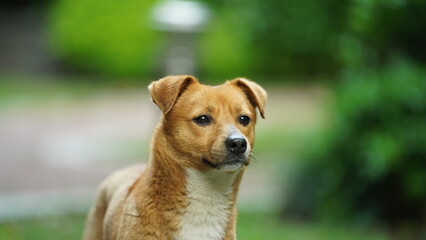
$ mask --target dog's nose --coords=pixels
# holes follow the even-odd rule
[[[245,139],[245,138],[240,135],[232,134],[234,135],[231,135],[226,139],[225,144],[228,150],[232,153],[236,155],[239,155],[245,152],[247,148],[247,143]]]

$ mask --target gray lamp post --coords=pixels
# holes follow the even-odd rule
[[[172,0],[166,0],[160,2],[154,6],[151,13],[153,29],[163,32],[166,34],[165,56],[163,70],[166,75],[190,74],[194,74],[196,70],[196,63],[195,44],[197,33],[202,32],[210,16],[210,12],[206,5],[200,2],[194,1]]]

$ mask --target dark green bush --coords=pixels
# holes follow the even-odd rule
[[[222,46],[223,51],[216,53],[216,58],[221,60],[225,66],[228,62],[226,56],[228,52],[238,50],[233,53],[239,57],[251,74],[266,76],[298,75],[307,76],[335,73],[339,65],[336,56],[336,45],[337,37],[345,25],[346,13],[345,9],[347,1],[327,0],[322,1],[310,0],[301,1],[295,0],[272,0],[268,1],[254,0],[240,1],[242,0],[216,1],[209,0],[219,13],[228,13],[225,17],[221,14],[217,16],[221,22],[231,30],[233,41],[239,45]],[[214,30],[213,35],[219,33]],[[207,66],[209,68],[216,68],[214,66]]]
[[[198,43],[200,67],[208,77],[221,77],[261,75],[275,76],[284,74],[309,75],[336,71],[337,63],[334,53],[336,35],[344,22],[339,20],[344,16],[343,1],[331,0],[320,2],[313,0],[304,1],[290,0],[282,1],[276,0],[267,2],[258,0],[241,1],[237,0],[219,2],[206,1],[215,8],[211,24]],[[149,29],[149,13],[153,4],[159,0],[142,1],[132,0],[124,2],[89,0],[58,0],[52,7],[49,30],[53,54],[68,64],[83,71],[120,76],[143,76],[152,71],[156,58],[163,49],[159,41],[163,38]]]
[[[231,12],[224,9],[222,11],[218,11],[212,20],[209,25],[208,31],[202,35],[198,45],[200,59],[200,63],[202,67],[202,73],[207,76],[221,79],[240,76],[249,76],[255,73],[258,69],[256,66],[256,49],[253,49],[248,39],[243,36],[247,35],[245,30],[238,25],[238,21],[235,21],[235,15]]]
[[[381,67],[397,55],[404,55],[421,62],[426,62],[426,51],[424,45],[426,41],[426,1],[420,0],[369,1],[351,0],[268,0],[203,0],[213,7],[212,21],[197,43],[199,52],[198,64],[201,68],[201,72],[211,78],[233,77],[237,75],[250,77],[255,75],[275,79],[279,76],[295,75],[304,77],[333,76],[340,72],[341,68],[354,69],[365,66]],[[162,52],[165,48],[161,41],[165,38],[154,31],[149,30],[150,10],[160,0],[150,0],[146,1],[130,0],[124,2],[91,0],[59,0],[53,3],[49,30],[53,53],[60,59],[78,69],[103,74],[123,76],[147,76],[159,61]]]
[[[306,160],[292,183],[292,189],[289,194],[290,198],[286,206],[285,215],[289,216],[293,215],[301,217],[337,217],[354,220],[360,220],[365,223],[382,223],[394,226],[393,224],[424,224],[426,219],[426,80],[426,71],[416,66],[401,62],[380,71],[373,71],[347,76],[337,89],[336,96],[335,120],[330,125],[325,134],[320,134],[306,144],[308,152]]]
[[[155,0],[142,1],[130,0],[123,2],[111,0],[61,0],[54,3],[52,7],[49,24],[50,43],[53,54],[64,62],[78,69],[88,72],[120,76],[135,76],[146,75],[152,71],[156,60],[155,55],[158,51],[159,46],[159,36],[153,31],[149,30],[149,11]]]
[[[423,47],[426,40],[426,26],[424,23],[426,20],[426,1],[422,0],[387,1],[380,0],[368,1],[350,0],[344,9],[346,13],[346,17],[340,20],[345,22],[344,26],[338,39],[337,55],[338,61],[343,67],[353,68],[362,65],[370,67],[379,67],[384,66],[397,56],[403,55],[407,56],[416,61],[426,63],[426,48]]]

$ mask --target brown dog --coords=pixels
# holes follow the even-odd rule
[[[135,239],[206,240],[235,239],[236,211],[236,197],[244,170],[250,162],[254,139],[254,131],[256,120],[256,108],[260,110],[260,115],[264,118],[264,109],[267,96],[265,91],[254,82],[240,78],[229,81],[219,86],[202,85],[193,76],[170,76],[151,83],[149,89],[153,100],[163,112],[163,116],[154,133],[151,148],[151,156],[147,165],[131,167],[117,172],[105,180],[100,186],[96,201],[89,215],[84,236],[84,240],[113,239],[131,240]]]

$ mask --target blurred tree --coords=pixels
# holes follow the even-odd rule
[[[423,46],[426,39],[426,0],[375,0],[371,1],[359,0],[307,0],[303,1],[291,0],[272,0],[268,1],[254,0],[205,0],[215,11],[209,28],[201,36],[198,46],[201,69],[209,78],[240,76],[260,76],[269,79],[281,79],[273,76],[293,75],[300,76],[304,79],[313,79],[317,76],[327,75],[333,79],[343,70],[353,70],[357,71],[366,67],[381,67],[396,56],[406,56],[422,63],[426,63],[426,50]],[[142,1],[132,0],[122,2],[91,0],[58,0],[52,7],[50,32],[53,52],[61,59],[74,66],[87,71],[124,76],[140,76],[147,75],[155,65],[156,57],[161,51],[161,37],[148,29],[150,8],[157,0]]]
[[[249,70],[250,74],[271,76],[294,75],[308,76],[335,73],[339,66],[335,52],[338,33],[342,31],[346,14],[345,7],[348,1],[325,0],[321,1],[309,0],[305,1],[289,0],[275,0],[269,1],[251,0],[247,1],[235,0],[228,1],[209,1],[220,12],[226,12],[226,17],[220,16],[217,21],[221,21],[223,26],[231,26],[232,32],[226,33],[229,38],[238,38],[233,41],[239,43],[244,47],[235,49],[232,45],[222,47],[221,51],[216,51],[216,56],[209,55],[205,58],[221,58],[224,65],[233,66],[227,62],[228,52],[233,51],[235,55],[240,56],[241,65],[245,67],[244,71]],[[220,29],[211,29],[210,37],[224,32]],[[236,71],[241,69],[237,67]]]
[[[372,224],[382,224],[391,227],[416,229],[420,231],[426,222],[426,175],[426,126],[426,86],[424,65],[426,57],[424,45],[426,41],[426,1],[420,0],[389,1],[377,0],[373,1],[351,0],[344,8],[347,16],[342,18],[343,24],[337,38],[336,56],[338,64],[342,67],[337,79],[341,81],[336,90],[335,120],[325,132],[321,132],[315,139],[310,139],[307,145],[311,146],[304,157],[306,161],[300,166],[291,182],[291,188],[285,209],[284,215],[305,218],[321,218],[359,220],[365,225]]]
[[[347,6],[348,16],[346,20],[347,23],[340,39],[340,59],[344,66],[352,67],[361,65],[371,67],[378,67],[386,64],[397,56],[404,56],[409,57],[419,62],[426,63],[426,48],[423,47],[426,40],[426,6],[426,1],[422,0],[401,0],[389,1],[377,0],[371,1],[355,0],[351,0],[351,4]]]
[[[159,39],[155,32],[149,30],[149,12],[154,0],[143,1],[129,0],[124,3],[111,0],[100,1],[96,0],[59,0],[52,7],[50,21],[50,35],[52,51],[58,57],[68,64],[85,71],[103,74],[123,76],[147,75],[152,69],[155,63],[155,54],[159,43]]]
[[[199,45],[201,60],[206,74],[210,76],[251,75],[309,75],[334,73],[338,68],[337,59],[334,54],[337,34],[343,29],[346,12],[344,8],[347,1],[325,0],[320,2],[313,0],[302,1],[290,0],[281,1],[275,0],[266,2],[258,0],[242,1],[238,0],[228,1],[207,1],[217,11],[210,28],[204,35]],[[119,75],[134,75],[147,73],[153,66],[152,61],[154,52],[159,51],[158,38],[153,32],[147,30],[149,10],[155,0],[141,2],[133,0],[123,3],[116,3],[112,1],[84,0],[59,0],[52,8],[50,32],[53,52],[67,63],[87,71]]]
[[[294,180],[290,199],[286,207],[285,215],[295,215],[301,217],[338,217],[338,219],[358,219],[365,223],[372,221],[376,223],[384,223],[390,226],[408,224],[420,228],[426,221],[426,163],[426,89],[425,70],[400,61],[383,70],[346,77],[337,90],[335,120],[328,130],[328,134],[321,134],[315,139],[311,139],[309,144],[314,146],[306,156],[307,160]]]
[[[279,0],[273,1],[257,1],[254,9],[258,13],[252,14],[249,10],[245,15],[249,22],[249,26],[252,30],[251,37],[254,47],[259,48],[262,53],[261,58],[262,70],[268,74],[281,75],[289,74],[304,75],[315,75],[327,73],[334,73],[337,69],[337,62],[333,55],[335,48],[336,36],[342,28],[342,21],[339,19],[344,19],[345,15],[344,5],[348,1],[342,1],[328,0],[320,1],[310,0],[306,1],[288,0],[283,1]],[[253,20],[253,15],[258,17]]]
[[[202,36],[198,46],[203,73],[208,76],[221,79],[240,76],[241,77],[253,75],[261,69],[257,66],[259,59],[257,57],[258,53],[256,49],[252,47],[251,43],[247,37],[248,33],[246,28],[240,28],[239,21],[235,21],[235,16],[232,12],[223,10],[223,11],[216,13],[216,15],[209,25],[208,30]]]

